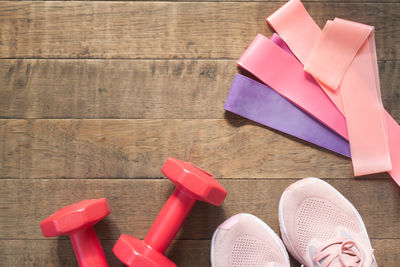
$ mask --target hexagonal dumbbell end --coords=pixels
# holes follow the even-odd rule
[[[111,210],[107,199],[102,198],[100,199],[84,200],[61,209],[44,220],[40,224],[42,232],[45,237],[49,237],[69,235],[80,267],[99,267],[108,266],[103,250],[93,228],[94,225],[99,221],[110,214]]]
[[[227,192],[210,174],[202,170],[191,163],[182,161],[172,158],[168,158],[162,168],[162,172],[176,185],[176,188],[158,215],[152,226],[143,241],[127,235],[121,235],[121,236],[114,247],[113,252],[122,262],[128,266],[152,267],[161,266],[167,267],[177,266],[164,255],[164,253],[182,225],[196,201],[201,200],[218,206],[222,204],[226,196]]]
[[[227,193],[225,189],[212,177],[212,175],[189,162],[182,161],[174,158],[169,157],[162,167],[162,173],[169,179],[173,182],[178,189],[184,190],[193,194],[197,199],[217,206],[221,205],[225,198]]]
[[[177,266],[174,263],[161,253],[148,246],[144,241],[128,235],[122,234],[115,245],[113,249],[114,254],[118,257],[121,262],[128,266],[139,266],[137,267],[146,266],[150,266],[154,267],[158,266],[167,267],[173,267]]]

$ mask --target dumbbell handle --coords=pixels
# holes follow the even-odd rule
[[[196,201],[196,198],[188,192],[182,189],[176,188],[165,204],[152,225],[144,240],[146,244],[153,248],[161,253],[164,253],[178,232],[189,213]]]
[[[106,267],[108,266],[103,250],[94,230],[93,227],[89,227],[80,231],[70,234],[70,237],[77,260],[80,267]]]

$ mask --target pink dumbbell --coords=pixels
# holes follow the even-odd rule
[[[80,267],[104,267],[108,266],[103,250],[93,228],[94,225],[99,221],[110,214],[111,210],[107,198],[84,200],[61,209],[44,220],[40,224],[44,237],[49,237],[69,235],[75,252],[76,257]]]
[[[170,266],[176,266],[173,262],[166,257],[164,253],[181,227],[193,206],[197,200],[207,202],[217,206],[221,205],[226,196],[227,192],[211,175],[192,164],[172,158],[168,158],[162,168],[163,174],[173,182],[177,187],[162,209],[143,241],[133,237],[123,234],[119,239],[113,249],[114,254],[127,266],[143,267]]]

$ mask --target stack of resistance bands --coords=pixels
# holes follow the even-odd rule
[[[400,126],[384,109],[381,98],[373,27],[358,23],[337,18],[326,23],[322,31],[307,12],[300,0],[291,0],[266,19],[276,32],[270,39],[259,34],[237,62],[240,67],[246,70],[262,82],[258,82],[240,74],[236,74],[225,104],[224,109],[259,123],[283,132],[351,158],[355,176],[359,176],[388,171],[396,183],[400,186]]]

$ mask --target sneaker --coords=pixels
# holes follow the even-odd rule
[[[349,266],[364,267],[368,267],[377,266],[369,238],[365,226],[361,217],[353,205],[340,193],[329,184],[317,178],[307,178],[296,182],[289,186],[284,192],[281,198],[279,206],[279,215],[280,227],[283,240],[288,250],[294,258],[307,267],[345,267]]]
[[[215,231],[212,239],[211,250],[211,267],[290,267],[290,262],[287,252],[281,240],[270,227],[261,220],[255,216],[250,214],[238,214],[224,221]]]

